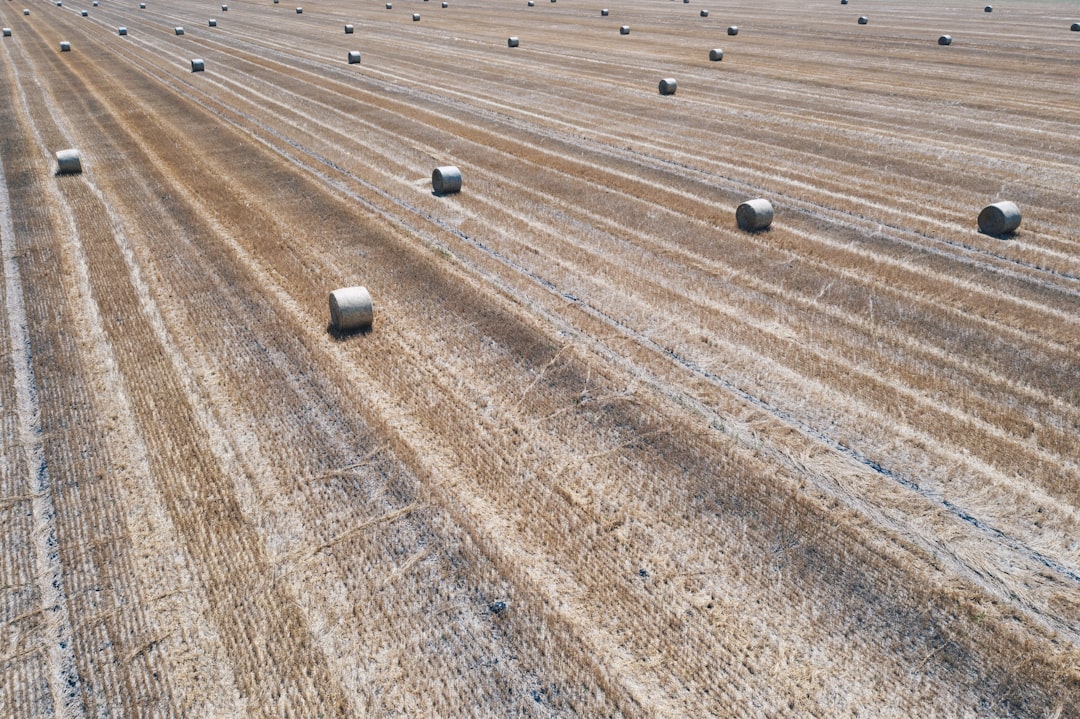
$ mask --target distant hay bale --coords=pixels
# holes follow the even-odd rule
[[[701,18],[702,17],[708,17],[710,12],[706,9],[702,9],[699,14]]]
[[[715,48],[709,51],[709,61],[722,61],[724,54],[722,49],[718,48]]]
[[[770,202],[765,199],[758,198],[741,203],[736,210],[736,221],[739,228],[748,231],[758,231],[768,228],[772,223],[774,216],[774,211]]]
[[[412,20],[415,22],[420,21],[420,14],[415,12],[412,16]]]
[[[527,6],[529,7],[533,7],[536,5],[535,4],[534,0],[528,0]]]
[[[1022,217],[1018,206],[1010,201],[1002,201],[987,206],[981,211],[978,217],[978,225],[981,232],[993,236],[1002,236],[1013,232],[1020,226]]]
[[[841,4],[843,5],[847,5],[848,4],[848,0],[841,0]]]
[[[59,151],[55,153],[59,174],[78,174],[82,171],[80,152],[76,149],[72,148]]]
[[[392,3],[389,3],[389,2],[385,4],[385,9],[390,10],[392,9]]]
[[[30,10],[28,9],[24,9],[23,11],[23,15],[26,16],[27,16],[30,14]]]
[[[175,35],[180,36],[185,34],[184,28],[179,26],[174,28]]]
[[[989,13],[993,12],[993,7],[990,5],[988,5],[984,7],[984,12]]]
[[[860,16],[858,19],[858,24],[863,25],[869,24],[868,23],[868,17],[866,16]]]
[[[344,33],[347,34],[354,34],[354,26],[350,24],[346,24],[345,26],[344,24]]]
[[[191,72],[203,72],[205,68],[205,61],[202,59],[191,59]]]
[[[296,7],[296,14],[302,14],[303,12],[303,8],[301,7]]]
[[[223,4],[222,6],[221,4],[221,11],[223,12],[227,12],[228,10],[228,6],[227,4]]]
[[[122,26],[118,28],[118,34],[121,36],[126,36],[128,33],[127,28],[123,26]]]
[[[1070,28],[1071,31],[1076,32],[1080,32],[1080,23],[1073,23]],[[28,12],[25,13],[28,14]]]
[[[209,19],[208,22],[208,26],[211,27],[216,27],[217,25],[217,20],[215,19]]]
[[[738,35],[739,31],[738,26],[731,26],[727,28],[727,35],[734,36]]]
[[[88,17],[88,11],[84,10],[82,10],[80,14],[82,18],[83,17]]]
[[[10,28],[6,27],[5,27],[3,28],[2,29],[2,36],[5,37],[10,37],[12,36],[12,32]]]
[[[609,14],[609,10],[606,8],[602,9],[601,8],[600,14],[605,17],[610,15]]]
[[[98,7],[99,5],[99,4],[98,0],[94,0],[92,3],[92,7]]]
[[[58,0],[55,4],[58,7],[62,7],[62,2]]]
[[[460,170],[455,166],[444,166],[435,168],[432,174],[432,182],[433,190],[436,195],[443,195],[456,193],[460,191],[462,186],[462,176]]]
[[[628,35],[630,32],[630,28],[628,25],[625,25],[621,26],[619,31],[621,35]]]
[[[515,48],[519,46],[519,38],[516,36],[512,36],[508,38],[507,45],[511,48]]]
[[[448,8],[448,2],[444,1],[441,4],[441,8],[445,9]]]
[[[70,42],[66,41],[60,41],[60,52],[70,52],[71,48]]]
[[[373,310],[372,299],[368,290],[362,286],[337,289],[329,293],[329,305],[332,328],[338,332],[350,332],[370,328],[373,323]]]
[[[357,64],[361,63],[361,53],[358,51],[348,51],[348,64]]]
[[[662,95],[675,95],[677,88],[677,81],[673,78],[664,78],[659,83],[659,93]]]
[[[146,4],[144,3],[140,3],[139,5],[139,9],[146,9]]]
[[[938,46],[946,46],[951,45],[952,41],[952,37],[949,35],[943,35],[938,38]]]

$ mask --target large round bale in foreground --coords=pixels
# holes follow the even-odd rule
[[[519,47],[519,38],[516,36],[510,36],[507,41],[508,47],[513,48]]]
[[[174,28],[175,35],[180,36],[184,35],[185,33],[184,28],[179,26]]]
[[[348,64],[359,64],[361,61],[361,53],[358,51],[348,51]]]
[[[724,55],[723,50],[719,48],[714,48],[709,51],[709,61],[721,61]]]
[[[659,93],[662,95],[675,95],[677,88],[677,81],[673,78],[664,78],[659,83]]]
[[[66,41],[62,41],[60,44],[60,52],[70,52],[71,48],[70,42]]]
[[[79,151],[75,148],[62,150],[55,153],[58,166],[58,174],[76,174],[81,173],[81,160]]]
[[[866,16],[860,16],[858,19],[858,24],[860,25],[864,25],[868,24],[868,17]]]
[[[205,63],[203,59],[191,59],[191,72],[203,72],[205,69]]]
[[[727,35],[734,36],[738,35],[739,31],[738,26],[731,26],[727,28]]]
[[[12,32],[10,28],[6,27],[2,28],[2,36],[4,37],[8,37],[12,36]]]
[[[774,216],[774,211],[770,202],[766,199],[759,198],[743,202],[736,208],[736,221],[739,228],[748,231],[758,231],[768,228],[772,223]]]
[[[346,24],[345,26],[344,24],[344,33],[347,34],[354,34],[354,26],[350,24]]]
[[[126,36],[128,33],[127,28],[123,26],[122,26],[118,28],[118,34],[121,36]]]
[[[949,35],[943,35],[938,38],[938,45],[943,46],[948,46],[952,44],[952,37]]]
[[[628,25],[625,25],[621,26],[619,31],[621,35],[628,35],[630,32],[630,28]]]
[[[332,328],[338,332],[350,332],[370,328],[373,322],[373,309],[371,296],[366,288],[361,286],[337,289],[329,293],[329,305]]]
[[[436,195],[442,195],[456,193],[460,191],[462,186],[462,175],[459,169],[455,166],[444,166],[435,168],[432,174],[432,182],[433,190]]]
[[[978,223],[980,231],[987,235],[1000,236],[1013,232],[1018,228],[1021,222],[1021,214],[1017,205],[1010,201],[1002,201],[987,206],[981,211],[978,217]]]

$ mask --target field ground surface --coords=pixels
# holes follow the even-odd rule
[[[1080,9],[1072,2],[939,3],[935,0],[611,1],[527,0],[315,0],[308,2],[166,0],[2,0],[0,52],[0,401],[0,717],[1080,717],[1080,84]],[[364,284],[376,303],[372,330],[343,336],[329,327],[328,291]],[[978,211],[1001,199],[1019,204],[1024,223],[1005,239],[978,233]],[[735,227],[734,207],[753,196],[771,200],[777,213],[771,229],[748,234]],[[462,168],[463,192],[434,196],[429,176],[443,164]],[[83,173],[57,175],[55,151],[79,148]],[[676,95],[658,94],[664,77],[679,81]]]

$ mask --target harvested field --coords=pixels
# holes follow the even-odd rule
[[[210,3],[113,0],[49,2],[0,5],[0,160],[0,443],[0,716],[1048,717],[1080,717],[1080,92],[1075,3],[1049,0],[944,8],[934,0],[884,0],[867,9],[830,0],[723,3],[624,0],[605,17],[584,1],[457,0],[437,13],[419,0],[307,3],[303,11],[267,0]],[[373,328],[348,336],[329,329],[328,292],[362,284],[373,296]],[[978,211],[1003,199],[1019,205],[1024,222],[1006,239],[978,233]],[[734,208],[751,197],[770,200],[776,216],[769,230],[740,232]],[[460,167],[461,193],[434,195],[433,168]],[[57,175],[55,152],[77,147],[82,174]],[[657,81],[677,78],[678,95],[660,96]],[[723,63],[707,59],[722,38]]]

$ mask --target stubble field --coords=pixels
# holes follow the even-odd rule
[[[125,0],[2,0],[0,56],[0,401],[0,716],[1080,717],[1080,83],[1076,6],[1053,0],[947,7],[931,0],[725,2],[653,0],[577,0],[392,0],[286,2]],[[327,292],[360,283],[373,293],[376,319],[372,331],[343,337],[328,330]],[[1005,240],[977,233],[979,209],[1009,199],[1025,213],[1019,232]],[[777,218],[767,232],[739,232],[733,209],[751,196],[772,200]],[[462,168],[463,192],[433,196],[429,174],[447,163]],[[55,151],[80,148],[83,174],[56,176]],[[679,80],[675,96],[657,93],[662,77]]]

